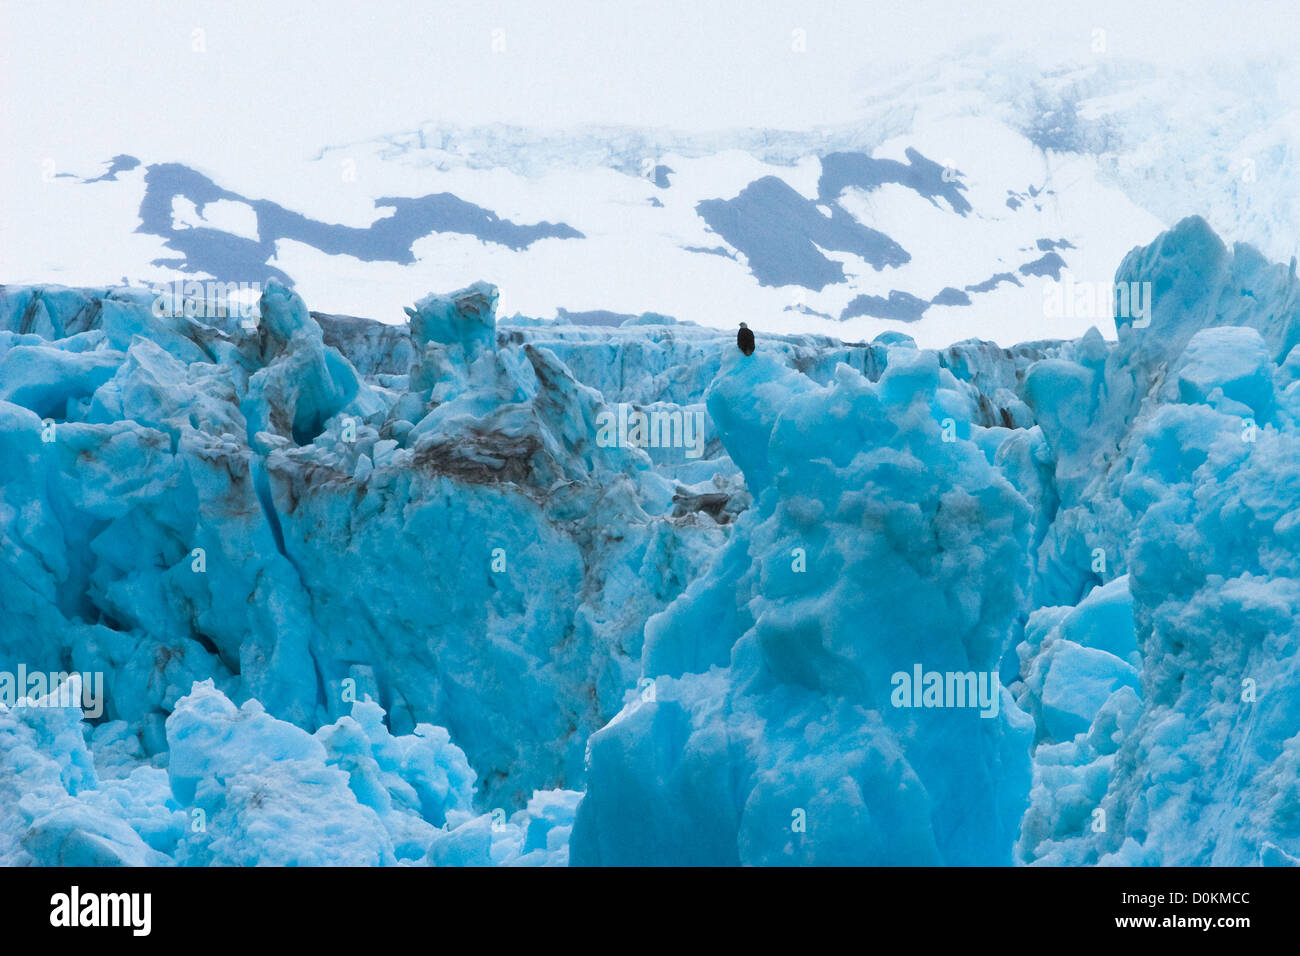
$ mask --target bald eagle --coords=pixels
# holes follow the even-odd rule
[[[751,355],[755,348],[755,341],[753,332],[748,327],[745,322],[741,322],[737,337],[737,347],[747,356]]]

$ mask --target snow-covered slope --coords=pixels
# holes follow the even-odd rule
[[[578,140],[551,165],[482,167],[475,152],[450,163],[437,131],[327,152],[304,167],[298,187],[261,195],[162,157],[120,159],[111,177],[59,178],[37,193],[27,242],[13,250],[12,281],[64,281],[71,270],[85,283],[160,282],[182,277],[261,283],[271,276],[286,281],[324,312],[373,314],[388,322],[429,286],[457,287],[491,274],[503,289],[502,311],[540,317],[569,314],[590,321],[653,312],[704,325],[727,326],[742,312],[757,329],[868,337],[888,328],[905,328],[932,346],[998,328],[1002,341],[1079,334],[1102,315],[1064,317],[1045,314],[1043,285],[1070,272],[1094,282],[1108,277],[1121,256],[1160,225],[1115,189],[1097,183],[1095,160],[1072,156],[1047,158],[1023,135],[999,124],[959,118],[864,148],[842,148],[819,136],[787,137],[797,159],[721,139],[713,153],[691,143],[664,146],[633,164],[627,153],[592,156]],[[81,249],[60,233],[89,215],[112,241]],[[455,149],[480,149],[476,141],[454,138]]]
[[[485,282],[417,301],[401,325],[309,311],[302,297],[274,279],[263,292],[259,321],[158,311],[148,290],[7,286],[0,293],[0,674],[82,672],[67,685],[103,707],[0,705],[0,860],[12,863],[1199,863],[1285,863],[1300,857],[1297,781],[1297,470],[1300,459],[1300,297],[1294,272],[1243,246],[1227,249],[1202,219],[1189,219],[1123,259],[1116,280],[1153,284],[1150,325],[1121,320],[1117,344],[1092,331],[1075,340],[1003,347],[975,340],[932,351],[894,333],[869,343],[760,333],[757,353],[741,357],[730,334],[647,315],[615,327],[497,320],[498,290]],[[897,688],[915,670],[973,676],[981,706],[939,706]]]
[[[122,152],[47,171],[47,182],[6,195],[5,281],[75,285],[156,284],[184,278],[263,283],[271,277],[290,284],[318,310],[401,322],[401,309],[431,288],[457,288],[488,275],[502,288],[501,314],[601,323],[652,312],[711,327],[733,327],[737,314],[763,332],[816,333],[852,340],[900,329],[929,348],[970,337],[1013,342],[1079,336],[1095,325],[1107,340],[1115,337],[1107,286],[1125,253],[1188,214],[1201,214],[1227,239],[1248,241],[1281,262],[1296,254],[1300,216],[1289,181],[1300,136],[1291,72],[1274,62],[1163,71],[1101,51],[1051,66],[1001,51],[972,50],[945,62],[923,64],[865,88],[860,119],[851,125],[799,131],[760,129],[706,133],[620,127],[550,130],[431,123],[371,140],[331,145],[296,163],[223,169],[171,155],[157,145],[121,144]],[[1085,284],[1096,293],[1085,307],[1052,308],[1048,302],[1058,279]]]

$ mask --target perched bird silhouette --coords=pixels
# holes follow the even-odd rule
[[[741,322],[737,337],[737,347],[747,356],[751,355],[755,348],[755,341],[753,332],[748,327],[745,322]]]

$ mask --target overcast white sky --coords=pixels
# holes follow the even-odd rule
[[[799,128],[853,120],[867,77],[939,58],[955,47],[986,41],[1051,62],[1086,55],[1093,28],[1104,27],[1111,52],[1118,56],[1189,62],[1237,53],[1295,53],[1300,19],[1291,3],[1131,3],[850,2],[815,0],[609,2],[605,0],[446,2],[237,2],[5,0],[0,5],[0,93],[3,109],[5,167],[14,175],[48,157],[62,158],[61,169],[127,151],[148,161],[168,158],[222,170],[304,158],[323,145],[358,140],[431,120],[467,124],[502,122],[556,128],[592,122],[702,129],[752,126]],[[806,30],[807,54],[792,52],[792,30]],[[496,30],[503,31],[505,52],[491,52]],[[192,50],[199,29],[205,53]]]

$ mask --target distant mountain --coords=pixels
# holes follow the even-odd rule
[[[162,156],[118,155],[98,170],[56,177],[30,215],[41,216],[3,279],[18,282],[161,282],[181,277],[288,282],[325,310],[400,322],[403,308],[427,292],[491,277],[502,289],[502,313],[582,323],[649,312],[719,328],[744,320],[757,329],[867,339],[886,330],[905,331],[926,346],[976,336],[1003,342],[1079,335],[1094,325],[1108,338],[1115,336],[1108,286],[1123,255],[1187,212],[1201,212],[1230,239],[1247,238],[1278,259],[1294,254],[1294,201],[1281,194],[1278,173],[1300,128],[1293,114],[1241,98],[1272,75],[1263,66],[1177,85],[1128,63],[1104,61],[1050,73],[973,59],[925,69],[872,92],[855,127],[814,131],[744,130],[704,134],[616,127],[542,131],[503,126],[460,128],[430,124],[361,143],[330,146],[303,162],[299,176],[266,180],[193,168]],[[1161,121],[1190,97],[1241,135],[1226,145],[1210,129]],[[1051,309],[1055,282],[1088,288],[1087,305]],[[96,222],[99,241],[91,245],[68,234]]]

